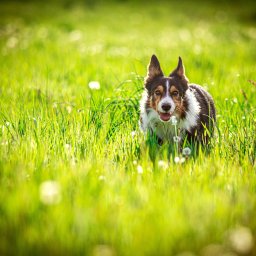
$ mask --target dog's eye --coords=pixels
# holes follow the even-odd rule
[[[173,91],[172,94],[173,97],[177,97],[179,94],[179,92],[177,91]]]
[[[156,97],[157,96],[161,96],[161,91],[157,90],[155,92]]]

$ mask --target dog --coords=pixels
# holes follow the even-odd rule
[[[157,57],[152,55],[147,71],[147,75],[144,80],[144,90],[142,98],[140,102],[140,126],[143,132],[151,135],[155,135],[159,144],[161,145],[166,142],[171,143],[178,138],[181,144],[186,142],[199,144],[200,145],[208,145],[209,141],[213,134],[214,126],[216,119],[216,114],[215,105],[212,96],[200,86],[196,84],[190,84],[185,74],[185,69],[181,57],[179,58],[177,67],[171,72],[169,76],[164,76]]]

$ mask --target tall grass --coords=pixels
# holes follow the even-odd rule
[[[241,6],[237,4],[229,5],[227,1],[222,5],[169,2],[144,4],[132,2],[103,4],[88,4],[57,1],[53,3],[13,2],[0,2],[0,185],[0,254],[5,255],[88,255],[228,255],[255,255],[256,209],[255,159],[256,155],[255,118],[256,87],[247,80],[255,80],[255,40],[256,36],[253,3]],[[190,157],[183,163],[175,163],[174,159],[168,157],[168,145],[156,146],[156,164],[150,160],[150,148],[138,126],[139,102],[143,88],[143,79],[149,59],[153,53],[157,54],[166,75],[176,66],[178,56],[182,56],[186,69],[186,73],[191,82],[202,84],[213,95],[217,109],[217,123],[210,154],[199,153],[197,158]],[[98,90],[88,87],[90,81],[97,81],[101,84]]]

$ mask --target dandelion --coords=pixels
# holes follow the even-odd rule
[[[182,151],[182,155],[186,156],[187,158],[191,153],[191,149],[188,147],[184,148]]]
[[[2,146],[7,146],[8,145],[8,141],[4,141],[2,142],[1,143]]]
[[[103,175],[100,175],[98,179],[101,181],[105,181],[106,179],[107,178]]]
[[[134,160],[133,163],[133,165],[137,165],[138,164],[136,160]]]
[[[177,155],[174,159],[174,162],[177,164],[181,164],[185,162],[187,160],[183,157],[179,157]]]
[[[181,137],[177,136],[174,136],[173,139],[175,143],[177,143],[181,141]]]
[[[252,250],[254,242],[252,233],[250,229],[246,227],[239,227],[231,231],[229,236],[229,240],[232,247],[239,255],[241,254],[246,255]]]
[[[18,39],[15,37],[10,37],[7,42],[6,45],[8,48],[15,48],[18,42]]]
[[[131,134],[131,135],[133,139],[136,135],[136,131],[132,131]]]
[[[72,31],[69,36],[71,42],[75,42],[80,40],[82,38],[82,34],[81,31],[77,30],[73,31]]]
[[[170,120],[172,124],[172,125],[176,126],[178,121],[177,120],[176,116],[172,116],[170,119]]]
[[[65,144],[64,148],[65,146],[65,150],[69,150],[67,151],[71,150],[71,145],[67,143],[68,144]]]
[[[186,160],[183,156],[182,158],[181,156],[180,161],[181,164],[185,162]]]
[[[95,90],[99,90],[100,88],[100,83],[97,81],[90,81],[88,85],[90,89]]]
[[[159,160],[158,163],[158,167],[164,170],[166,170],[168,167],[168,163],[162,160]]]
[[[138,174],[142,174],[143,173],[143,169],[141,165],[139,165],[138,164],[137,169]]]
[[[49,180],[44,182],[40,185],[40,198],[41,202],[47,205],[51,205],[59,203],[61,199],[60,186],[58,182]]]
[[[5,122],[6,127],[10,126],[10,122],[6,121]]]
[[[108,245],[103,244],[99,244],[94,247],[92,252],[92,256],[112,256],[116,255],[115,251]]]
[[[174,159],[175,164],[176,163],[179,163],[180,161],[180,157],[176,156]]]
[[[66,109],[69,114],[72,112],[72,107],[71,106],[67,106]]]
[[[71,145],[67,143],[67,144],[64,145],[64,148],[67,155],[69,156],[71,153],[72,146]]]

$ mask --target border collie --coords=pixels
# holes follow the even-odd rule
[[[212,135],[214,126],[216,119],[215,107],[214,102],[210,94],[204,90],[201,86],[194,84],[189,84],[188,80],[185,74],[185,69],[180,56],[179,59],[177,68],[168,76],[164,76],[157,58],[154,54],[148,66],[148,71],[144,81],[145,89],[140,104],[140,128],[146,133],[150,132],[150,135],[155,135],[160,145],[165,142],[171,143],[177,136],[180,140],[180,144],[186,141],[190,143],[196,143],[205,145],[209,144],[209,140]]]

